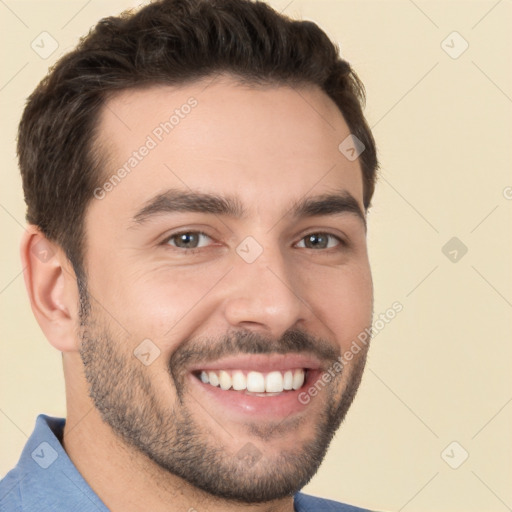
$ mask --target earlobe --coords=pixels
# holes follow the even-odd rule
[[[77,350],[78,344],[76,337],[76,331],[78,295],[75,275],[64,253],[60,247],[46,238],[36,226],[29,225],[23,235],[20,246],[20,251],[25,283],[32,310],[42,330],[47,338],[54,347],[63,352],[67,352]]]

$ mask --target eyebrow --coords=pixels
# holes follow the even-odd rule
[[[290,211],[293,217],[325,216],[329,215],[346,214],[352,214],[358,217],[362,222],[366,230],[366,217],[355,197],[346,190],[332,194],[324,194],[308,198],[303,198],[295,202]]]
[[[139,211],[132,218],[132,227],[138,227],[154,217],[165,214],[180,212],[192,212],[240,218],[245,217],[247,212],[239,200],[231,196],[221,196],[216,194],[185,191],[178,189],[170,189],[149,199]],[[352,214],[358,216],[366,229],[366,218],[359,204],[352,194],[345,190],[335,193],[301,198],[293,203],[292,207],[285,214],[290,214],[294,218],[347,214]]]

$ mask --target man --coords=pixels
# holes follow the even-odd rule
[[[316,472],[357,391],[364,368],[368,344],[348,350],[372,324],[373,291],[366,244],[366,215],[373,194],[377,162],[374,141],[362,113],[363,85],[326,36],[314,23],[289,20],[262,3],[245,0],[161,0],[129,14],[102,20],[75,50],[63,57],[30,96],[19,127],[18,152],[27,207],[28,226],[20,246],[25,279],[34,315],[51,344],[62,352],[67,404],[66,420],[41,415],[17,465],[0,483],[1,510],[159,511],[355,511],[360,509],[299,493]]]

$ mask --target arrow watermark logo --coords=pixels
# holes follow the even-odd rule
[[[469,456],[469,454],[461,444],[456,441],[452,441],[441,453],[441,458],[453,469],[457,469],[466,461]]]
[[[59,46],[58,42],[54,39],[52,35],[45,31],[42,31],[31,43],[31,47],[34,52],[41,58],[45,60],[51,56],[55,52]]]
[[[55,253],[49,244],[44,240],[40,240],[32,246],[31,250],[32,254],[38,258],[41,262],[45,263],[49,261],[53,257]]]
[[[31,454],[32,459],[38,464],[41,468],[46,469],[52,465],[58,457],[58,452],[46,441],[39,444],[35,450]]]
[[[441,43],[441,47],[445,52],[449,56],[453,59],[457,59],[468,49],[469,45],[467,41],[461,34],[456,31],[452,31]]]
[[[253,443],[248,442],[238,451],[237,455],[237,459],[242,462],[250,468],[254,466],[258,462],[262,456],[261,451],[252,444]]]
[[[160,355],[161,352],[157,345],[149,339],[144,339],[135,349],[133,353],[136,358],[143,364],[147,366],[151,365]]]
[[[452,263],[456,263],[461,260],[468,251],[468,247],[457,237],[453,237],[441,248],[442,252]]]
[[[356,135],[350,134],[339,144],[338,148],[341,153],[350,161],[354,161],[364,152],[365,148],[364,144]]]
[[[253,263],[263,252],[263,247],[256,241],[254,237],[248,235],[236,248],[236,252],[242,259],[248,263]]]

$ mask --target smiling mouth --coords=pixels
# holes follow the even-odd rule
[[[200,370],[193,373],[203,384],[207,384],[225,391],[231,390],[243,392],[250,394],[258,394],[258,396],[271,396],[288,391],[295,391],[301,388],[306,380],[307,376],[307,369],[301,368],[273,371],[265,373],[256,371],[234,370]]]

